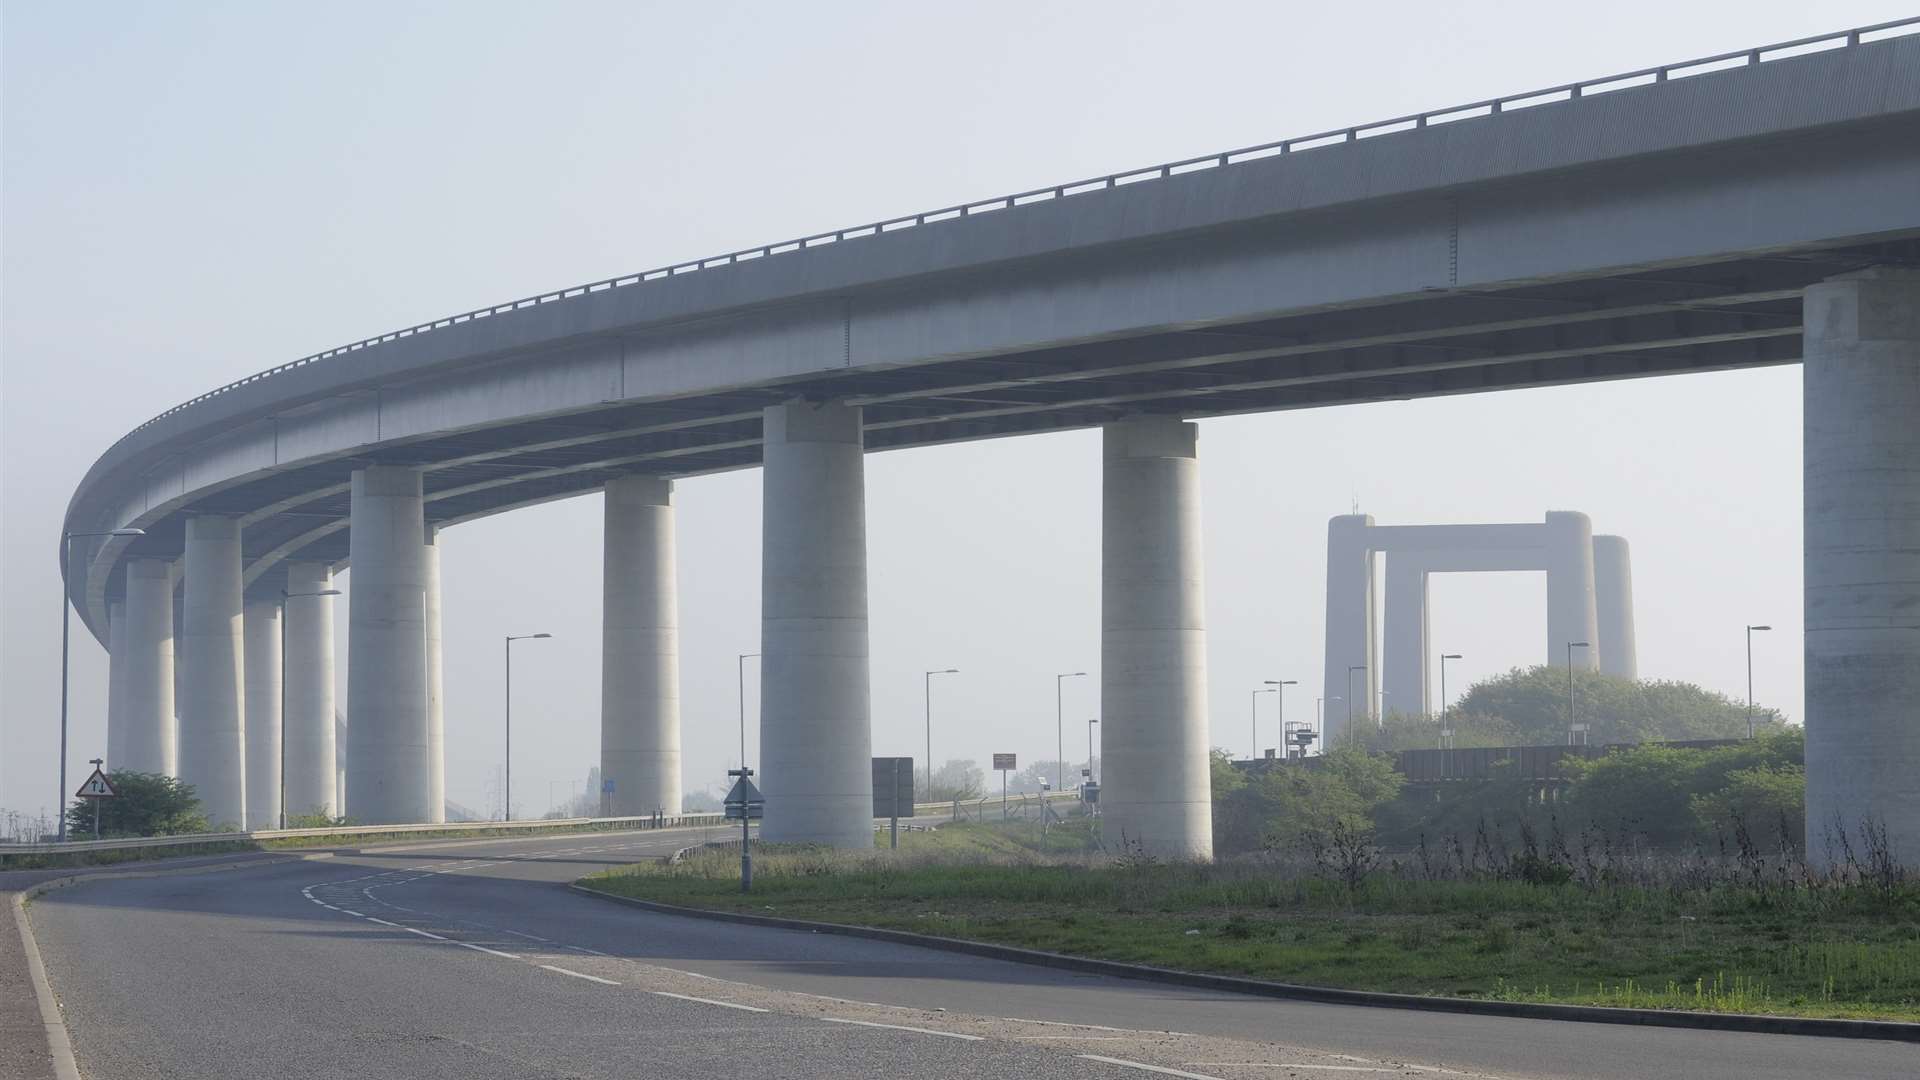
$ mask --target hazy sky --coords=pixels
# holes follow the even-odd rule
[[[513,296],[928,207],[1909,14],[1905,2],[1297,4],[1047,3],[88,3],[14,1],[4,5],[0,425],[0,807],[31,810],[52,804],[58,723],[57,535],[66,501],[87,467],[118,435],[164,408],[231,379],[349,340]],[[1744,694],[1743,624],[1775,625],[1755,646],[1758,696],[1797,717],[1801,701],[1800,373],[1774,369],[1202,421],[1213,743],[1245,752],[1251,689],[1267,678],[1294,678],[1289,715],[1310,715],[1320,680],[1325,520],[1356,503],[1385,523],[1537,520],[1545,509],[1579,509],[1633,545],[1641,672]],[[922,670],[960,667],[935,685],[935,757],[1053,756],[1055,671],[1095,672],[1067,685],[1066,743],[1077,758],[1098,705],[1098,434],[1079,432],[878,454],[868,459],[874,752],[922,755]],[[598,758],[600,498],[590,495],[461,526],[443,535],[449,796],[480,807],[500,758],[501,634],[546,631],[555,639],[516,647],[516,802],[538,813]],[[758,651],[758,470],[684,481],[678,492],[683,715],[688,789],[718,785],[736,752],[735,654]],[[1441,575],[1434,588],[1434,648],[1463,653],[1451,685],[1542,660],[1543,577]],[[83,632],[75,637],[69,789],[104,745],[105,655]],[[1274,731],[1272,695],[1259,699],[1266,744]]]

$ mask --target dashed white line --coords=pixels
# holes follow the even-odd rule
[[[471,943],[448,939],[449,943],[476,951],[503,958],[517,960],[522,958],[518,955],[495,950]]]
[[[649,991],[649,993],[660,996],[732,1009],[757,1013],[767,1013],[768,1009],[712,999],[663,991]]]
[[[584,947],[569,944],[564,947],[579,952],[591,955],[611,958],[611,954]]]
[[[618,986],[622,984],[616,981],[595,976],[548,964],[540,964],[539,967],[546,970],[584,980],[605,985]]]
[[[903,1031],[967,1041],[984,1041],[982,1036],[909,1026],[833,1017],[821,1017],[827,1022]]]
[[[1210,1075],[1190,1072],[1117,1058],[1090,1054],[1078,1054],[1078,1058],[1100,1062],[1158,1074],[1187,1078],[1191,1080],[1223,1080],[1223,1078]]]

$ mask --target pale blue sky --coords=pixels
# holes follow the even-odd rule
[[[1297,4],[1163,3],[1003,4],[14,3],[4,8],[0,260],[0,807],[29,810],[52,804],[58,703],[55,549],[62,509],[81,473],[126,428],[212,386],[347,340],[513,296],[912,210],[1630,68],[1903,16],[1901,3]],[[1801,692],[1799,371],[1789,368],[1207,421],[1201,425],[1215,744],[1245,750],[1250,689],[1266,678],[1300,678],[1287,704],[1305,716],[1318,692],[1325,520],[1356,501],[1383,522],[1531,520],[1547,509],[1581,509],[1634,545],[1642,672],[1744,693],[1743,623],[1777,626],[1757,647],[1760,697],[1798,716]],[[1095,435],[1072,433],[875,455],[869,462],[875,753],[921,753],[921,670],[961,667],[937,689],[935,756],[1052,755],[1054,671],[1098,669],[1098,461]],[[551,781],[576,780],[597,755],[600,500],[589,496],[459,527],[445,539],[449,795],[478,806],[498,758],[501,633],[551,631],[516,657],[516,795],[527,811],[544,810]],[[689,788],[720,782],[735,742],[734,654],[758,649],[759,474],[754,471],[685,481],[680,490],[683,701]],[[1453,576],[1435,586],[1436,645],[1466,654],[1453,683],[1539,660],[1545,584],[1530,575]],[[73,763],[103,746],[104,656],[85,636],[75,639]],[[1068,695],[1068,746],[1082,745],[1098,684],[1088,679]]]

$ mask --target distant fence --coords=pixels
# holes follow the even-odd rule
[[[1395,753],[1395,768],[1409,783],[1430,784],[1491,779],[1499,766],[1502,777],[1565,784],[1571,777],[1568,761],[1598,758],[1622,750],[1651,745],[1705,749],[1739,744],[1745,740],[1688,740],[1653,743],[1615,743],[1596,746],[1573,745],[1517,746],[1403,750]],[[1263,759],[1235,762],[1237,768],[1260,773],[1274,767],[1318,767],[1319,756],[1300,760]]]

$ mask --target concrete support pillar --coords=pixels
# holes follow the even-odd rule
[[[1637,649],[1635,631],[1629,544],[1624,537],[1597,534],[1593,539],[1594,566],[1598,630],[1599,660],[1603,673],[1637,680]]]
[[[114,664],[125,704],[117,713],[124,732],[120,760],[108,759],[115,767],[177,776],[177,734],[174,697],[175,686],[173,569],[169,561],[137,558],[127,563],[125,602],[125,631],[121,651],[117,649]]]
[[[274,601],[255,601],[244,606],[245,725],[247,813],[250,829],[272,829],[280,826],[281,702],[281,611]]]
[[[1375,645],[1374,554],[1369,546],[1368,531],[1374,523],[1370,515],[1356,514],[1333,517],[1328,525],[1327,599],[1325,620],[1323,729],[1319,745],[1323,751],[1344,745],[1347,716],[1362,718],[1371,715],[1371,703],[1377,700],[1379,673]]]
[[[186,522],[182,644],[184,650],[179,711],[179,779],[195,788],[211,826],[247,829],[243,671],[241,542],[239,522],[229,518],[193,517]]]
[[[862,849],[872,845],[871,738],[862,412],[858,406],[796,402],[766,408],[764,416],[761,774],[766,805],[762,835],[769,841],[807,841]]]
[[[347,802],[354,820],[363,824],[418,823],[430,820],[427,694],[425,544],[421,471],[411,467],[373,466],[351,474],[351,496],[348,706],[350,733],[348,748]]]
[[[629,476],[607,483],[604,494],[602,711],[601,716],[601,777],[613,790],[604,800],[608,813],[617,816],[645,815],[658,809],[675,816],[682,808],[678,661],[678,633],[672,480],[649,476]]]
[[[106,767],[108,771],[123,767],[126,758],[125,741],[125,722],[126,698],[125,681],[127,658],[125,601],[113,601],[108,604],[109,616],[108,653],[109,666],[106,722]]]
[[[1920,865],[1920,421],[1920,270],[1876,268],[1815,284],[1804,299],[1805,733],[1808,856],[1818,863],[1839,857],[1827,839],[1844,829],[1859,854],[1864,824],[1885,830],[1895,858],[1909,867]]]
[[[1106,425],[1103,440],[1102,649],[1101,685],[1104,831],[1108,839],[1159,857],[1206,860],[1212,856],[1204,585],[1196,424],[1169,417],[1144,417]]]
[[[1411,716],[1427,716],[1429,709],[1429,675],[1431,662],[1428,565],[1418,554],[1394,551],[1386,556],[1385,641],[1383,662],[1385,666],[1385,699],[1379,705],[1381,713],[1395,712]]]
[[[1548,601],[1547,665],[1564,666],[1568,665],[1568,642],[1587,642],[1587,647],[1572,650],[1571,665],[1580,670],[1598,670],[1602,648],[1598,628],[1593,541],[1591,522],[1584,512],[1546,512]]]
[[[445,822],[445,747],[440,558],[437,527],[423,524],[424,550],[426,679],[427,683],[427,711],[428,821],[438,823]]]
[[[285,610],[287,665],[284,675],[286,691],[286,808],[289,815],[319,813],[331,816],[339,814],[335,774],[334,597],[310,595],[333,589],[331,570],[325,563],[301,562],[287,566],[288,597]]]

